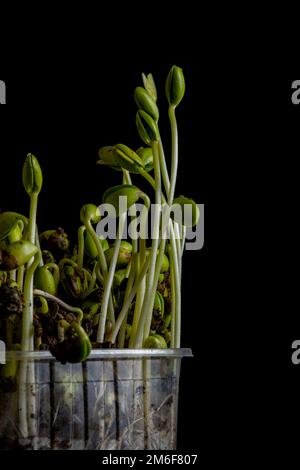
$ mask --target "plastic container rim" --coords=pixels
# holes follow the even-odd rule
[[[178,348],[176,349],[96,349],[92,350],[87,360],[87,361],[100,359],[104,360],[125,359],[140,359],[163,358],[173,358],[194,357],[191,348]],[[25,360],[27,359],[43,361],[49,360],[56,361],[56,360],[49,351],[6,351],[6,360]]]

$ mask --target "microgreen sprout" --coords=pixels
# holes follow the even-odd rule
[[[74,247],[62,228],[47,230],[38,235],[37,216],[38,196],[42,188],[43,176],[37,157],[27,154],[23,168],[23,184],[30,200],[28,217],[15,212],[0,213],[0,340],[6,342],[8,349],[26,351],[49,350],[58,361],[74,363],[85,361],[93,348],[105,347],[118,348],[179,348],[181,343],[181,277],[186,228],[196,225],[200,216],[197,204],[190,198],[180,195],[176,197],[176,184],[179,162],[177,118],[175,113],[184,96],[185,84],[182,68],[173,66],[168,74],[165,87],[171,133],[171,150],[169,158],[165,152],[159,126],[160,111],[155,83],[152,74],[142,75],[143,85],[134,90],[134,100],[137,106],[136,127],[143,146],[135,150],[122,143],[100,147],[98,163],[116,169],[117,184],[104,191],[102,202],[114,208],[114,220],[117,228],[115,237],[106,238],[104,234],[99,234],[96,226],[102,220],[99,207],[91,203],[83,205],[80,211],[80,222]],[[19,430],[22,437],[34,436],[36,423],[35,380],[34,363],[22,358],[19,369],[16,361],[9,361],[4,367],[0,366],[0,379],[13,388],[18,384],[19,402]],[[152,240],[147,243],[149,212],[154,201]],[[178,207],[182,213],[189,206],[189,213],[179,220],[173,211],[166,211]],[[140,178],[147,182],[149,194],[134,184]],[[129,221],[132,229],[131,235],[125,238],[125,229]],[[144,208],[138,217],[140,202]]]
[[[84,361],[92,347],[151,348],[180,347],[182,254],[184,250],[185,227],[195,226],[199,218],[199,209],[193,200],[184,196],[175,196],[179,160],[178,145],[178,129],[175,111],[184,97],[185,89],[184,76],[181,67],[173,66],[167,76],[165,88],[171,132],[171,150],[169,159],[165,153],[159,126],[160,111],[158,105],[157,89],[152,74],[142,75],[143,86],[137,86],[134,91],[134,100],[137,106],[136,119],[136,128],[143,145],[135,150],[123,143],[103,147],[99,150],[100,164],[108,166],[117,171],[118,183],[104,191],[102,203],[111,205],[115,209],[116,237],[107,239],[97,232],[96,225],[102,220],[99,207],[91,203],[83,205],[79,213],[81,224],[77,229],[76,246],[72,245],[63,229],[49,229],[37,235],[37,203],[43,180],[41,168],[35,156],[28,154],[23,167],[23,185],[30,199],[29,218],[14,212],[0,213],[0,287],[8,300],[2,305],[9,305],[9,289],[15,289],[14,295],[23,299],[23,309],[19,324],[19,333],[9,325],[9,333],[5,331],[6,322],[0,322],[0,339],[9,336],[11,345],[20,343],[22,351],[40,348],[49,349],[62,362]],[[24,403],[26,375],[34,373],[22,365],[20,373],[20,395],[23,400],[20,411],[22,432],[26,435],[26,417],[33,405]],[[167,223],[163,223],[163,214],[166,206],[170,208],[179,207],[182,212],[187,205],[190,209],[190,217],[179,221],[170,210]],[[147,239],[150,206],[154,202],[152,239],[147,244]],[[149,195],[134,184],[139,177],[148,182]],[[132,228],[131,237],[125,238],[125,229],[129,221]],[[144,208],[139,219],[138,208],[141,202]],[[138,224],[140,235],[136,237]]]

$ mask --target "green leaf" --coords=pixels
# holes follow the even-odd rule
[[[144,86],[147,91],[152,98],[156,103],[157,100],[157,92],[155,84],[153,77],[151,73],[146,76],[143,72],[142,77]]]
[[[36,157],[32,154],[28,154],[25,160],[23,167],[23,184],[26,191],[29,195],[35,194],[39,194],[42,187],[43,179],[41,168]]]
[[[101,220],[101,216],[99,210],[97,206],[93,204],[85,204],[81,209],[80,214],[80,218],[81,222],[85,224],[88,220],[92,223],[97,223]]]
[[[109,204],[113,205],[115,209],[118,216],[122,214],[124,210],[128,210],[130,206],[138,201],[142,193],[138,188],[132,185],[128,185],[124,184],[125,185],[118,185],[110,188],[104,193],[103,197],[103,201],[105,204]],[[125,197],[127,202],[127,207],[123,209],[120,205],[120,197]]]
[[[144,111],[143,110],[139,110],[136,115],[136,123],[137,129],[142,140],[146,145],[150,145],[151,143],[159,140],[159,133],[158,128],[156,123],[151,116]]]
[[[161,336],[157,334],[155,334],[147,337],[144,343],[143,347],[149,349],[165,349],[167,348],[167,344],[164,338]]]
[[[15,231],[18,226],[18,220],[20,220],[16,214],[12,212],[5,212],[0,214],[0,241],[3,240],[9,236],[13,231]]]
[[[185,81],[182,69],[174,65],[170,70],[166,81],[165,90],[168,101],[170,106],[176,107],[180,103],[184,96],[185,92]]]
[[[99,151],[99,155],[101,159],[98,163],[110,166],[112,168],[118,171],[124,169],[132,173],[139,174],[139,168],[145,168],[142,159],[131,149],[127,146],[123,144],[117,144],[114,146],[110,146],[102,147]]]
[[[56,285],[55,280],[53,275],[46,266],[42,266],[37,268],[34,275],[34,284],[35,288],[42,290],[49,293],[50,294],[55,296],[56,294]]]
[[[125,241],[121,241],[121,243],[118,255],[117,262],[117,268],[128,265],[131,259],[132,255],[132,246],[129,242]],[[110,265],[114,252],[114,247],[108,249],[105,253],[105,255],[108,265]]]
[[[144,170],[148,173],[153,170],[154,165],[153,158],[153,152],[151,147],[140,147],[136,152],[136,154],[140,157],[142,161],[144,166]]]
[[[180,196],[174,199],[172,207],[178,204],[181,208],[183,217],[182,218],[182,225],[184,225],[188,227],[192,227],[196,225],[197,225],[198,222],[200,217],[200,212],[198,207],[194,200],[190,198],[188,198],[184,196]],[[185,220],[184,215],[185,214],[184,209],[186,206],[188,211],[189,210],[191,215],[190,220],[191,221]],[[174,211],[175,215],[176,213],[176,208]],[[179,221],[174,220],[178,223]]]
[[[38,249],[35,245],[28,241],[22,241],[15,242],[9,245],[4,244],[0,245],[0,269],[4,271],[8,271],[16,269],[21,266],[25,264],[37,253]]]
[[[142,87],[137,87],[135,90],[134,95],[135,101],[138,107],[138,108],[143,110],[147,113],[157,122],[159,118],[159,111],[157,106],[154,100],[148,92]]]

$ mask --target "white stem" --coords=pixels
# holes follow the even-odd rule
[[[175,345],[175,349],[180,347],[181,323],[181,292],[180,277],[177,260],[176,259],[176,244],[174,239],[174,235],[172,234],[173,230],[172,224],[170,224],[171,235],[170,239],[171,245],[171,258],[173,258],[174,275],[175,287],[175,339],[174,337]]]
[[[161,172],[165,190],[166,194],[169,194],[170,182],[165,158],[164,151],[161,139],[159,139],[159,155]]]
[[[111,334],[110,335],[109,340],[113,343],[115,343],[116,338],[120,328],[127,313],[139,288],[141,283],[143,280],[146,274],[149,264],[149,258],[147,258],[134,284],[132,289],[123,306],[121,312],[120,312],[113,330]]]
[[[18,394],[18,405],[19,423],[19,427],[20,433],[22,438],[26,438],[28,435],[27,409],[27,360],[21,360],[20,363],[19,381]]]
[[[186,228],[183,224],[181,227],[181,240],[182,238],[181,247],[182,251],[181,252],[181,256],[183,256],[185,245],[186,232]]]
[[[131,265],[131,269],[126,288],[124,299],[125,304],[132,290],[135,278],[136,270],[136,255],[132,260]],[[118,348],[124,348],[125,339],[126,333],[126,327],[127,321],[128,311],[131,305],[131,303],[130,303],[127,310],[126,314],[123,319],[119,333],[118,338]]]
[[[107,263],[102,245],[95,231],[94,230],[90,221],[86,221],[86,229],[89,234],[93,240],[96,246],[98,255],[99,267],[101,267],[104,281],[106,282],[106,280],[108,273]],[[110,318],[113,322],[114,324],[115,318],[114,311],[114,307],[112,297],[109,301],[108,309]]]
[[[25,360],[20,363],[19,388],[19,401],[18,405],[19,413],[19,426],[22,437],[27,438],[29,431],[33,438],[36,427],[35,403],[34,405],[35,397],[34,390],[35,386],[34,363],[29,363]],[[32,257],[27,264],[27,271],[25,276],[24,291],[24,305],[22,317],[22,328],[21,347],[22,351],[31,351],[34,349],[33,326],[33,278],[34,272],[40,261],[41,257],[40,249],[37,254],[36,258]],[[30,213],[28,231],[28,239],[33,244],[35,243],[36,233],[36,219],[38,195],[32,194],[30,200]],[[23,271],[20,271],[19,284],[23,284]]]
[[[171,338],[170,347],[173,348],[175,347],[175,323],[176,325],[175,316],[175,308],[176,304],[175,291],[175,284],[174,263],[174,258],[171,254],[170,257],[170,277],[171,297]]]
[[[151,293],[157,288],[154,285],[154,281],[155,267],[159,242],[161,211],[161,177],[157,142],[153,142],[152,145],[154,164],[155,180],[155,202],[154,225],[154,237],[152,241],[152,246],[150,255],[150,262],[149,269],[146,281],[146,290],[141,314],[140,316],[138,328],[135,341],[135,348],[141,348],[143,343],[144,329],[147,317],[152,315],[151,306]]]
[[[33,292],[34,295],[41,296],[58,304],[66,310],[77,314],[78,320],[81,320],[83,314],[82,310],[78,307],[74,307],[67,304],[59,298],[49,293],[42,290],[36,289],[34,289]]]
[[[172,148],[171,172],[170,185],[168,196],[168,201],[170,207],[173,203],[176,181],[177,177],[178,163],[178,134],[176,118],[175,113],[175,109],[172,105],[169,108],[169,117],[171,126]]]
[[[182,268],[182,253],[181,238],[179,225],[174,220],[174,233],[176,245],[177,254],[176,258],[178,263],[178,267],[180,276],[181,278]]]
[[[125,212],[119,216],[119,225],[117,238],[114,245],[114,249],[113,254],[109,268],[108,276],[105,280],[105,287],[103,295],[100,316],[97,335],[97,342],[102,343],[104,340],[105,328],[107,313],[108,304],[114,277],[116,266],[120,248],[123,233],[127,215],[127,213]]]

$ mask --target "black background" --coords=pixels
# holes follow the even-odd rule
[[[219,44],[207,57],[203,43],[200,51],[191,54],[189,46],[177,53],[167,37],[158,59],[154,45],[139,53],[132,47],[118,50],[106,55],[99,51],[78,50],[80,58],[64,44],[59,61],[29,60],[29,53],[15,62],[13,68],[0,68],[0,78],[7,82],[7,104],[0,112],[0,207],[4,210],[28,211],[28,201],[22,187],[21,174],[23,160],[29,151],[38,157],[44,171],[44,184],[39,203],[39,226],[44,229],[61,225],[69,231],[78,226],[80,206],[86,202],[100,203],[103,193],[109,185],[118,183],[118,174],[96,165],[98,149],[103,145],[123,142],[134,148],[140,145],[134,122],[135,110],[132,90],[141,83],[141,72],[153,72],[158,86],[162,133],[168,149],[169,133],[163,87],[168,68],[174,63],[183,67],[187,86],[186,96],[177,113],[180,133],[180,162],[177,192],[193,197],[197,202],[205,204],[205,244],[201,252],[185,252],[183,270],[183,325],[182,345],[193,349],[195,358],[183,361],[179,416],[178,449],[196,449],[212,458],[236,457],[240,449],[246,447],[248,456],[263,450],[268,461],[297,449],[299,409],[299,367],[291,365],[291,343],[300,337],[297,307],[297,280],[290,265],[297,271],[298,248],[298,163],[300,106],[291,104],[291,80],[282,78],[264,62],[252,56],[247,60]]]

